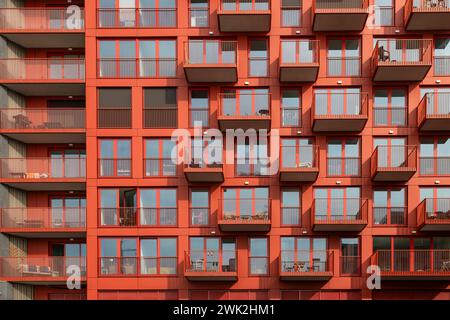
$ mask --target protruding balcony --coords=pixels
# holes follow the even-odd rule
[[[313,30],[317,32],[326,31],[360,31],[364,29],[368,15],[369,0],[340,0],[336,1],[330,0],[313,0],[312,4],[313,24]]]
[[[308,145],[290,146],[282,145],[282,155],[280,167],[280,181],[287,182],[313,182],[317,179],[319,171],[319,150],[317,146]],[[290,157],[286,157],[287,155],[291,155]]]
[[[25,207],[21,208],[17,207],[15,208],[2,208],[0,212],[0,232],[27,238],[32,238],[37,236],[53,238],[62,237],[81,237],[85,236],[86,228],[86,209],[79,207],[62,207],[58,208],[38,207]]]
[[[207,40],[191,40],[185,43],[185,60],[184,69],[187,81],[193,83],[232,83],[238,81],[237,68],[237,41]]]
[[[270,93],[253,93],[231,92],[218,94],[219,106],[218,120],[220,129],[224,131],[227,129],[241,129],[246,130],[252,128],[257,129],[270,129],[271,125],[270,102]]]
[[[371,176],[374,181],[405,182],[409,180],[417,171],[417,149],[415,146],[393,145],[387,146],[386,144],[381,146],[377,146],[371,157]]]
[[[184,169],[184,173],[187,180],[194,183],[201,182],[211,183],[220,182],[224,182],[223,164],[219,163],[213,163],[209,164],[202,162],[198,162],[193,160],[190,164],[185,164]]]
[[[10,282],[47,285],[66,284],[67,279],[70,275],[67,271],[68,266],[79,266],[81,273],[81,281],[86,282],[86,261],[85,257],[51,256],[26,256],[24,257],[0,257],[0,280]]]
[[[418,228],[422,231],[450,231],[450,198],[426,198],[421,202],[417,208],[417,224]]]
[[[280,279],[287,281],[328,281],[333,275],[333,270],[334,260],[332,251],[316,251],[281,251],[280,258]]]
[[[177,8],[99,8],[97,10],[97,27],[100,28],[163,28],[163,29],[170,28],[175,28],[177,25]]]
[[[80,48],[84,47],[84,9],[80,8],[79,12],[74,12],[65,7],[46,7],[28,7],[0,8],[0,27],[2,35],[13,42],[25,48]]]
[[[98,208],[98,222],[99,226],[112,228],[115,227],[177,227],[177,208],[169,207],[163,207],[159,208],[155,207],[143,207],[139,208],[135,207],[130,207],[108,208]]]
[[[313,82],[317,79],[319,68],[319,40],[295,40],[287,39],[285,40],[281,40],[281,52],[279,70],[279,78],[281,82]]]
[[[266,32],[270,31],[271,23],[271,7],[270,0],[220,0],[220,6],[217,13],[218,15],[219,28],[221,32]]]
[[[223,251],[206,250],[204,251],[191,251],[185,253],[185,267],[184,274],[187,279],[191,281],[237,281],[237,253],[235,250]]]
[[[394,39],[390,40],[378,40],[372,55],[372,63],[373,81],[383,81],[387,82],[392,81],[418,82],[424,79],[432,65],[432,40],[414,39]]]
[[[368,118],[368,97],[367,93],[315,93],[312,110],[312,115],[313,131],[318,132],[359,132],[363,130]]]
[[[77,156],[72,158],[63,158],[59,157],[47,158],[37,158],[33,157],[27,158],[4,158],[0,159],[0,176],[1,182],[12,187],[28,191],[45,191],[56,190],[60,191],[67,190],[84,190],[86,178],[86,158]]]
[[[396,250],[378,250],[371,256],[371,265],[375,265],[381,268],[381,280],[404,280],[408,281],[415,280],[425,280],[423,281],[433,280],[450,281],[450,250],[448,249],[398,249]]]
[[[271,203],[271,199],[219,199],[219,205],[220,211],[218,224],[221,231],[226,232],[268,232],[271,227],[270,213]]]
[[[426,93],[419,104],[418,109],[418,126],[421,131],[445,131],[450,130],[450,93],[442,92],[434,92],[430,93]]]
[[[346,231],[359,232],[364,229],[368,222],[368,204],[367,199],[353,198],[335,198],[331,199],[314,199],[311,211],[311,220],[314,231]]]
[[[450,30],[450,0],[407,0],[404,9],[404,23],[407,31],[428,30]]]

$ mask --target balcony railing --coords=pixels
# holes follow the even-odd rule
[[[177,23],[177,8],[118,8],[120,9],[112,8],[99,8],[97,11],[97,24],[98,28],[167,28],[176,27]]]
[[[177,167],[173,160],[169,157],[170,158],[144,158],[144,174],[146,177],[167,176],[175,176]]]
[[[355,198],[333,198],[327,199],[314,199],[311,212],[312,214],[312,220],[314,224],[352,224],[356,223],[363,224],[367,224],[368,216],[368,206],[367,199]]]
[[[4,179],[25,180],[33,179],[34,180],[57,179],[68,179],[85,178],[86,170],[86,158],[36,158],[30,157],[32,158],[6,158],[0,159],[1,170],[0,173],[0,178]]]
[[[403,207],[391,207],[373,206],[373,225],[405,225],[407,222],[407,208],[402,206]]]
[[[98,77],[101,78],[172,78],[176,76],[177,61],[176,58],[99,58],[97,62],[98,64]]]
[[[221,219],[231,222],[248,223],[264,221],[270,221],[270,207],[271,199],[230,199],[219,199],[219,202],[222,206]]]
[[[11,278],[23,280],[36,281],[42,280],[43,281],[66,281],[66,278],[72,274],[67,272],[67,268],[74,265],[80,268],[82,278],[86,277],[86,261],[85,257],[52,256],[33,257],[0,257],[0,278]]]
[[[314,97],[313,106],[314,116],[329,118],[349,118],[361,116],[367,116],[368,102],[368,97],[367,93],[362,93],[358,92],[352,93],[315,93]]]
[[[220,6],[219,11],[226,13],[240,13],[265,12],[270,11],[270,0],[220,0]]]
[[[176,105],[171,107],[151,108],[144,108],[143,112],[144,114],[144,122],[143,124],[144,128],[177,128],[178,110]]]
[[[341,76],[344,77],[355,77],[361,75],[361,57],[327,57],[327,61],[328,61],[327,65],[328,67],[327,72],[328,76],[333,77]]]
[[[417,208],[417,225],[421,227],[422,231],[431,230],[429,231],[438,230],[450,230],[450,198],[426,198],[421,202]]]
[[[0,229],[22,230],[24,231],[36,229],[40,230],[45,229],[50,229],[56,231],[63,229],[71,229],[86,228],[86,208],[78,207],[51,208],[45,207],[25,207],[23,208],[3,208],[0,212]]]
[[[450,56],[439,56],[435,55],[434,58],[434,75],[437,76],[450,76]]]
[[[407,30],[448,30],[448,24],[446,24],[446,19],[448,19],[450,12],[450,0],[407,0],[404,9],[404,22]]]
[[[136,276],[141,275],[145,276],[156,275],[177,275],[177,267],[178,261],[177,257],[99,257],[99,277],[118,276]]]
[[[185,253],[185,272],[192,273],[209,273],[224,274],[228,273],[235,274],[237,271],[237,252],[234,250],[222,250],[218,251],[210,250],[193,250]]]
[[[300,250],[296,251],[292,250],[282,250],[280,254],[280,272],[285,275],[296,276],[296,275],[307,274],[333,273],[333,252],[326,250],[315,250],[311,251],[307,250]]]
[[[406,126],[408,113],[408,109],[407,106],[392,106],[388,107],[384,106],[374,106],[373,108],[374,126],[380,127],[395,126]]]
[[[256,93],[252,94],[248,93],[229,92],[231,93],[220,93],[218,96],[219,102],[219,115],[225,117],[270,117],[270,105],[271,97],[270,93]]]
[[[172,227],[177,226],[177,208],[167,208],[145,207],[138,208],[136,207],[122,207],[118,208],[98,208],[99,220],[99,225],[106,227]]]
[[[450,175],[450,157],[445,157],[419,157],[420,169],[420,175],[428,175],[433,176],[446,175]]]
[[[193,207],[191,208],[190,209],[191,225],[194,226],[205,226],[209,224],[210,207]]]
[[[404,180],[404,179],[408,180],[414,173],[417,167],[417,149],[415,146],[395,145],[381,145],[376,147],[371,157],[371,174],[374,179],[387,181],[385,179],[392,180],[397,179]],[[380,177],[385,173],[389,173],[392,177]]]
[[[131,167],[132,161],[130,158],[126,158],[120,159],[118,158],[110,159],[103,158],[98,160],[98,177],[132,177],[132,169]]]
[[[78,58],[2,58],[0,61],[0,79],[9,80],[46,80],[50,81],[61,80],[67,81],[84,80],[85,76],[85,60]]]
[[[299,207],[294,207],[282,206],[281,209],[281,224],[284,225],[300,225],[301,219],[301,208]]]
[[[418,125],[421,130],[447,130],[450,123],[450,92],[429,92],[424,95],[418,106]]]
[[[236,64],[237,58],[237,41],[213,40],[191,40],[184,43],[185,53],[185,60],[187,64],[194,64],[192,65],[201,64]]]
[[[328,176],[360,176],[361,159],[358,157],[327,157],[327,172]]]
[[[99,108],[98,111],[98,120],[97,118],[99,128],[131,128],[131,124],[132,116],[131,108]]]
[[[283,169],[298,168],[303,169],[314,168],[318,168],[319,164],[319,155],[318,157],[319,150],[318,146],[310,145],[301,145],[297,146],[283,145],[281,147],[282,160],[281,158],[281,168]]]
[[[85,129],[85,109],[53,108],[42,109],[32,108],[5,108],[0,110],[0,129],[27,129],[44,130]]]
[[[54,7],[50,8],[46,7],[22,7],[20,8],[0,8],[0,29],[30,31],[38,30],[41,31],[57,31],[80,30],[84,29],[84,9],[80,9],[80,21],[74,21],[74,19],[71,12],[67,12],[67,8],[58,8]]]
[[[360,275],[361,260],[361,256],[341,256],[340,259],[340,274],[346,276],[356,276]]]
[[[369,1],[365,0],[342,0],[338,1],[328,0],[314,0],[313,3],[313,9],[333,9],[333,12],[351,12],[351,9],[367,9]]]

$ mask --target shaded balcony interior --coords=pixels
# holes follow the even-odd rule
[[[223,199],[219,199],[219,206],[220,210],[218,224],[221,231],[226,232],[268,232],[271,227],[270,212],[271,204],[271,200],[267,198],[225,198]]]
[[[417,206],[417,224],[418,228],[422,231],[450,231],[450,198],[426,198]]]
[[[319,172],[319,150],[317,146],[311,145],[302,145],[303,142],[297,142],[296,139],[282,139],[281,152],[280,181],[287,182],[313,182],[317,179]]]
[[[374,181],[406,182],[417,172],[417,149],[415,146],[395,145],[378,145],[375,149],[371,157],[371,176]]]
[[[224,182],[223,164],[219,163],[215,163],[209,164],[197,162],[194,161],[184,166],[184,172],[185,176],[188,181],[193,183],[212,182]]]
[[[332,251],[326,251],[316,250],[312,251],[300,250],[296,251],[292,250],[282,250],[279,258],[280,264],[280,279],[284,281],[328,281],[333,276],[334,262],[334,256]]]
[[[424,79],[432,65],[432,40],[426,39],[385,39],[377,41],[372,56],[372,65],[373,81],[384,81],[386,82],[393,81],[418,82]]]
[[[407,0],[404,9],[404,23],[407,31],[428,30],[450,30],[450,0]]]
[[[266,32],[270,31],[271,23],[271,4],[270,0],[220,0],[219,7],[217,13],[220,32]]]
[[[316,40],[309,40],[281,39],[281,54],[279,62],[279,78],[280,82],[313,82],[317,79],[319,68],[319,42]]]
[[[418,126],[421,131],[444,131],[449,130],[450,126],[450,92],[427,92],[423,97],[419,104],[418,109]]]
[[[237,252],[235,248],[234,250],[224,249],[220,250],[192,250],[185,253],[184,267],[185,265],[184,275],[189,281],[238,281],[237,272]]]
[[[360,31],[364,29],[368,15],[369,0],[341,0],[337,1],[327,0],[313,0],[312,8],[313,22],[313,30],[317,32],[330,31]]]

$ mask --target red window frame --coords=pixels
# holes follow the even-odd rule
[[[175,164],[175,172],[171,175],[167,175],[163,174],[164,161],[173,159],[171,157],[167,158],[163,158],[163,146],[165,141],[173,141],[169,138],[163,138],[153,137],[151,138],[144,138],[144,178],[165,177],[176,177],[178,172],[178,168]],[[158,156],[155,158],[147,158],[147,141],[158,141]],[[147,161],[158,161],[158,175],[147,175]],[[174,146],[177,147],[176,143],[174,141]]]
[[[372,210],[373,214],[373,218],[372,223],[373,227],[397,226],[403,226],[408,225],[407,198],[408,200],[407,188],[403,186],[398,187],[391,187],[381,188],[377,187],[372,191],[373,197]],[[398,224],[392,223],[391,208],[395,208],[395,206],[391,206],[391,192],[398,190],[403,190],[404,194],[404,201],[403,199],[404,205],[403,204],[404,212],[404,224]],[[375,208],[384,208],[375,205],[375,192],[382,191],[387,192],[387,207],[385,207],[387,214],[387,223],[383,224],[380,223],[378,224],[375,223]]]
[[[342,94],[343,98],[343,110],[342,114],[338,114],[338,116],[343,116],[347,115],[347,95],[359,94],[362,100],[365,92],[362,92],[361,87],[325,87],[327,88],[316,87],[314,90],[313,96],[315,108],[317,108],[316,103],[317,105],[316,96],[318,94],[327,94],[327,115],[330,115],[332,110],[332,94]],[[361,101],[359,106],[360,108],[360,112],[362,115],[364,106],[363,105],[363,101]],[[347,92],[351,89],[358,89],[358,92]],[[337,91],[339,92],[332,92]]]
[[[329,254],[329,242],[327,237],[318,236],[308,237],[301,237],[293,235],[289,236],[282,236],[280,240],[281,243],[283,238],[293,238],[294,240],[294,250],[283,250],[283,249],[280,244],[281,250],[281,252],[292,252],[294,256],[294,259],[297,259],[299,251],[298,246],[297,247],[298,243],[297,240],[300,239],[308,239],[310,243],[309,246],[309,262],[310,266],[314,266],[314,252],[322,252],[322,250],[314,250],[314,240],[317,239],[324,239],[326,243],[325,251],[326,259],[326,263],[329,264],[333,262],[334,261],[330,259]],[[303,251],[301,250],[300,250],[301,253]],[[281,255],[280,258],[281,260]]]
[[[255,148],[250,149],[250,144],[249,140],[245,139],[245,148],[249,147],[249,157],[243,156],[245,157],[241,157],[238,153],[238,148],[237,137],[234,146],[235,150],[234,151],[234,173],[235,177],[263,177],[269,174],[257,174],[256,171],[258,165],[262,170],[265,168],[269,168],[270,164],[264,165],[259,163],[259,141],[256,141]],[[240,165],[249,165],[250,171],[249,169],[249,174],[238,174],[238,159],[245,160],[245,163]],[[270,149],[269,140],[267,140],[267,159],[269,159],[269,155]]]
[[[194,111],[206,112],[207,114],[207,122],[205,127],[208,128],[210,124],[210,112],[211,104],[210,89],[207,87],[195,87],[189,89],[189,126],[190,128],[194,128],[192,121],[193,120],[192,113]],[[196,91],[206,91],[207,95],[208,102],[208,106],[206,109],[198,108],[194,108],[192,105],[192,93]]]
[[[280,24],[282,28],[291,28],[300,27],[302,26],[303,10],[303,1],[301,0],[299,0],[299,5],[297,6],[292,7],[290,6],[283,6],[283,1],[281,0],[280,7]],[[287,9],[287,11],[291,11],[295,10],[299,12],[299,20],[297,25],[284,26],[286,25],[283,24],[283,14]]]
[[[349,78],[357,77],[361,77],[362,52],[362,42],[360,37],[329,37],[326,42],[327,46],[327,76],[332,78],[337,77],[351,77]],[[348,57],[346,54],[347,51],[346,46],[346,40],[358,40],[358,49],[359,57],[351,57],[353,56]],[[341,57],[329,57],[329,44],[331,40],[337,40],[341,41]],[[359,60],[358,70],[359,69],[358,75],[346,75],[346,62],[349,58],[352,60]],[[329,64],[330,58],[336,59],[340,58],[341,62],[341,74],[337,75],[330,75]]]
[[[360,276],[361,274],[361,267],[362,263],[361,258],[361,241],[360,237],[354,237],[347,236],[343,237],[340,237],[339,245],[340,261],[340,275],[343,276],[349,277],[356,276]],[[358,249],[357,247],[358,254],[357,256],[353,255],[344,255],[344,253],[342,249],[342,240],[344,239],[357,239],[358,241]],[[343,272],[344,267],[343,266],[345,257],[346,258],[356,258],[357,263],[357,272]]]
[[[210,213],[211,207],[211,194],[209,189],[207,188],[202,188],[198,187],[200,188],[190,188],[189,191],[189,214],[190,218],[189,221],[189,225],[192,227],[210,227],[211,223],[211,217]],[[194,207],[192,203],[192,192],[206,192],[208,195],[208,206],[206,207],[200,207],[196,206]],[[192,209],[205,209],[207,210],[206,223],[200,224],[194,224],[193,221],[193,214]]]
[[[332,138],[328,137],[327,140],[327,177],[357,177],[361,176],[361,154],[362,150],[361,145],[361,138],[353,136],[349,137],[334,137]],[[354,140],[358,140],[358,147],[359,151],[358,160],[358,174],[354,175],[348,175],[344,174],[346,170],[346,159],[355,159],[355,157],[347,157],[345,154],[345,150],[346,142],[350,140]],[[340,157],[330,157],[328,153],[328,147],[330,140],[341,140],[341,148]],[[337,175],[330,175],[329,171],[329,166],[328,159],[341,159],[341,174]]]
[[[258,236],[253,236],[248,238],[248,273],[249,277],[270,276],[270,242],[268,237]],[[267,255],[265,256],[253,256],[252,253],[252,248],[251,244],[253,239],[265,239],[266,243],[266,249]],[[251,269],[252,261],[253,257],[259,260],[266,259],[267,263],[267,268],[266,273],[252,273]]]
[[[78,170],[79,176],[74,178],[82,178],[86,177],[86,149],[84,149],[80,146],[75,146],[71,147],[53,147],[48,149],[48,160],[49,158],[48,167],[48,171],[49,177],[54,178],[70,178],[66,176],[66,162],[68,159],[73,160],[77,159],[78,165]],[[61,167],[62,177],[53,177],[52,170],[53,169],[52,160],[56,160],[61,159]],[[66,158],[66,150],[77,151],[79,157],[75,158]],[[61,152],[61,158],[51,158],[53,152]],[[84,161],[84,173],[82,169],[83,166]],[[84,155],[84,157],[81,156]]]
[[[259,95],[267,95],[269,116],[271,109],[271,95],[269,87],[253,87],[249,88],[235,87],[228,87],[222,89],[220,95],[220,100],[219,102],[221,106],[220,111],[221,109],[221,115],[225,117],[223,110],[223,103],[224,95],[230,94],[234,94],[234,98],[236,102],[235,109],[235,115],[231,116],[244,117],[250,117],[256,115],[255,102],[255,97]],[[245,115],[241,115],[240,110],[240,105],[239,98],[241,94],[241,91],[251,91],[252,101],[252,115],[249,116]],[[260,93],[256,90],[266,90],[268,93]]]
[[[408,127],[408,90],[404,87],[374,87],[373,92],[373,102],[374,100],[373,107],[373,126],[378,128],[395,127]],[[394,125],[392,122],[392,113],[394,109],[392,105],[392,94],[394,90],[401,90],[404,92],[405,102],[404,110],[405,116],[403,125]],[[375,106],[375,98],[377,90],[387,90],[388,106]],[[375,121],[375,114],[377,110],[386,110],[387,114],[387,125],[377,125]],[[395,109],[401,109],[396,107]]]
[[[248,78],[269,78],[270,76],[270,43],[268,38],[266,37],[249,37],[247,41],[247,58]],[[266,49],[267,57],[265,58],[252,58],[251,55],[251,44],[255,39],[255,41],[264,40],[266,43]],[[266,61],[266,74],[261,76],[259,76],[251,75],[251,63],[252,59],[254,61]]]
[[[320,187],[316,187],[313,189],[314,199],[327,199],[327,217],[329,217],[331,213],[330,208],[331,210],[331,200],[336,199],[341,199],[343,202],[343,209],[344,207],[342,218],[345,219],[347,218],[347,199],[357,199],[355,198],[351,198],[347,197],[347,189],[352,188],[359,189],[359,199],[361,199],[361,186],[338,187],[333,187],[321,186]],[[316,198],[315,194],[315,190],[316,190],[319,189],[326,190],[327,194],[327,198]],[[338,198],[332,197],[332,190],[343,190],[343,196],[342,198]]]
[[[419,139],[419,172],[420,176],[426,177],[445,176],[450,176],[450,172],[449,174],[441,173],[439,174],[436,172],[438,167],[438,159],[442,158],[446,158],[448,157],[438,155],[438,143],[440,139],[450,139],[450,136],[420,136]],[[430,156],[425,156],[423,157],[420,151],[421,149],[421,145],[423,140],[433,140],[433,163],[434,173],[432,174],[422,174],[422,171],[420,167],[421,162],[420,160],[428,158],[430,158]]]
[[[222,262],[223,260],[223,241],[226,240],[233,240],[235,246],[234,255],[236,262],[236,267],[235,265],[236,271],[234,272],[237,272],[238,266],[238,243],[234,237],[211,237],[200,235],[191,235],[190,237],[189,235],[188,248],[188,252],[190,255],[193,251],[198,252],[200,251],[198,250],[193,250],[191,247],[191,239],[194,238],[201,238],[203,241],[203,255],[204,261],[208,260],[208,256],[212,250],[207,250],[207,240],[210,239],[217,239],[218,241],[218,249],[217,253],[218,257],[218,262],[219,272],[221,272],[221,266],[223,266]]]
[[[301,153],[300,151],[301,147],[305,147],[307,146],[300,145],[300,141],[303,140],[308,140],[311,144],[307,147],[311,146],[312,155],[312,159],[313,161],[312,166],[315,167],[317,166],[317,160],[318,162],[315,144],[314,137],[300,137],[302,138],[295,137],[291,137],[283,136],[285,137],[281,137],[280,151],[280,167],[284,169],[283,162],[283,148],[291,148],[291,146],[286,146],[283,144],[283,140],[294,140],[296,141],[294,154],[295,156],[295,163],[297,164],[301,163]]]
[[[294,87],[282,87],[280,90],[280,111],[281,109],[280,116],[280,127],[285,128],[301,128],[302,126],[302,101],[303,103],[302,94],[302,88]],[[298,109],[289,108],[285,108],[283,105],[283,93],[286,91],[298,91],[298,96],[299,102]],[[298,121],[297,125],[283,125],[284,110],[297,110],[298,112]]]
[[[300,187],[281,187],[280,190],[280,226],[283,227],[301,226],[302,224],[302,188]],[[299,207],[285,207],[283,201],[283,192],[286,192],[284,191],[296,192],[298,193],[298,197]],[[298,209],[298,224],[284,224],[283,221],[283,209]]]
[[[98,178],[129,178],[133,176],[132,165],[132,156],[133,152],[132,139],[130,138],[99,138],[98,141]],[[117,151],[118,149],[117,144],[119,140],[126,140],[130,141],[130,158],[117,158]],[[113,154],[114,154],[113,158],[101,158],[101,141],[109,141],[107,140],[113,141]],[[101,165],[102,160],[113,160],[113,168],[114,176],[102,176],[100,171]],[[118,169],[117,160],[129,160],[129,169],[130,171],[129,175],[123,176],[117,174]]]
[[[189,13],[189,28],[198,28],[200,29],[209,28],[210,24],[210,1],[208,0],[206,0],[208,6],[204,8],[193,8],[191,5],[191,0],[189,0],[189,9],[188,7]],[[205,11],[207,12],[206,17],[207,15],[207,24],[204,26],[192,26],[192,19],[191,21],[193,11]]]
[[[235,200],[235,205],[236,211],[235,213],[236,217],[240,217],[240,202],[242,199],[247,200],[251,200],[252,204],[252,215],[257,212],[256,211],[255,206],[256,208],[255,201],[256,200],[264,200],[265,198],[256,198],[256,189],[262,188],[267,189],[267,192],[269,196],[270,197],[270,188],[266,186],[260,186],[256,187],[226,187],[222,188],[221,192],[222,194],[222,219],[223,217],[224,205],[223,201],[226,200],[230,201],[231,200]],[[225,190],[227,189],[236,190],[236,198],[225,198]],[[252,197],[250,198],[242,198],[241,199],[240,194],[243,189],[252,191]],[[270,198],[268,198],[267,199],[267,204],[269,208],[269,216],[270,214]]]

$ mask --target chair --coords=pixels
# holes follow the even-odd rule
[[[378,48],[378,52],[379,60],[384,62],[385,61],[389,61],[390,59],[390,55],[389,51],[385,50],[383,46],[381,46]]]

